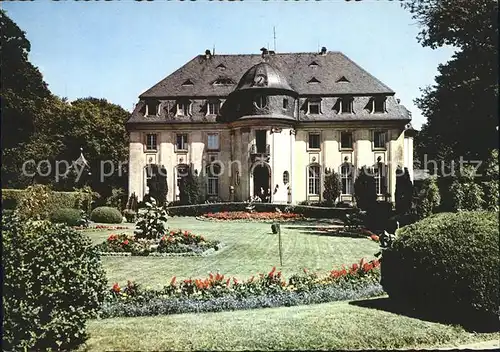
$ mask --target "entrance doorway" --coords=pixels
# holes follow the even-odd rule
[[[269,168],[265,165],[256,165],[253,170],[253,196],[257,196],[261,198],[262,202],[271,202],[271,195],[270,172]]]

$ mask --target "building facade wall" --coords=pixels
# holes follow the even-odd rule
[[[411,167],[413,162],[412,157],[412,140],[404,137],[403,128],[382,128],[387,134],[386,148],[377,150],[373,148],[373,132],[381,129],[375,126],[359,127],[338,127],[302,126],[295,128],[285,123],[276,125],[262,122],[255,126],[234,126],[219,124],[201,126],[197,124],[177,126],[162,126],[130,132],[129,194],[134,193],[142,200],[146,192],[146,178],[144,170],[148,163],[160,164],[166,168],[168,188],[167,200],[170,202],[178,200],[179,191],[177,185],[177,167],[181,164],[189,164],[201,177],[201,190],[206,199],[206,168],[213,157],[223,165],[219,181],[218,198],[223,201],[244,201],[254,195],[253,182],[251,147],[255,142],[255,130],[262,129],[267,130],[267,143],[270,149],[269,159],[264,163],[271,169],[270,177],[271,201],[278,203],[298,203],[304,201],[323,201],[324,178],[326,168],[339,173],[342,163],[347,162],[352,164],[355,170],[365,166],[369,167],[380,161],[387,166],[387,189],[393,202],[396,182],[396,170],[398,166]],[[310,165],[320,165],[320,191],[315,195],[308,192],[308,170]],[[340,141],[341,131],[351,131],[353,136],[353,148],[348,150],[341,149]],[[147,133],[157,133],[158,147],[156,151],[146,151],[145,145]],[[188,146],[186,151],[176,151],[176,136],[180,133],[188,134]],[[219,150],[207,151],[208,133],[219,133]],[[320,137],[320,149],[310,149],[308,144],[310,133],[318,133]],[[341,195],[340,200],[353,201],[352,194]],[[288,173],[288,184],[284,183],[284,172]],[[353,186],[356,173],[351,180]],[[410,176],[413,170],[409,168]]]

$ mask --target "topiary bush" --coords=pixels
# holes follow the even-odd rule
[[[68,208],[62,208],[52,212],[50,216],[50,220],[55,223],[61,223],[65,224],[69,226],[76,226],[81,224],[82,218],[82,211],[78,209]]]
[[[94,317],[104,298],[104,293],[107,282],[98,254],[87,237],[68,227],[46,221],[23,221],[18,218],[2,219],[2,265],[4,274],[3,299],[3,350],[72,350],[84,343],[87,338],[85,327],[86,319]]]
[[[424,181],[422,187],[419,192],[416,207],[416,211],[419,218],[422,219],[431,215],[436,212],[441,202],[441,198],[437,181],[435,177],[430,177]]]
[[[488,329],[498,323],[500,288],[498,270],[500,266],[498,213],[490,212],[461,212],[459,213],[443,213],[435,215],[400,229],[396,233],[396,238],[391,247],[384,251],[382,261],[382,284],[391,299],[407,303],[419,310],[432,312],[442,319],[467,325],[468,322],[475,329]]]
[[[450,188],[453,202],[453,211],[467,211],[482,210],[484,202],[484,193],[480,185],[475,182],[475,168],[471,166],[466,166],[461,168],[460,172],[457,178],[455,178]]]
[[[120,212],[116,208],[104,206],[102,207],[98,207],[93,210],[90,217],[92,221],[102,223],[121,223],[123,219],[123,218]]]

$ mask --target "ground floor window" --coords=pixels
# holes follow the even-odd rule
[[[386,167],[383,163],[379,163],[374,166],[373,170],[373,174],[375,181],[376,191],[377,195],[383,195],[387,193],[386,174]]]
[[[352,192],[353,186],[353,168],[352,164],[346,163],[344,163],[341,167],[341,174],[342,194],[345,195],[350,195],[354,192]]]
[[[320,193],[320,166],[318,165],[310,165],[308,171],[308,194],[311,195],[319,195]]]
[[[215,163],[214,164],[208,165],[207,168],[207,195],[210,196],[218,196],[219,192],[219,183],[220,165],[219,165]]]

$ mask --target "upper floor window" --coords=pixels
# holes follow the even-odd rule
[[[314,99],[316,100],[308,100],[308,107],[307,114],[321,114],[321,102],[322,101]]]
[[[157,150],[157,134],[146,134],[146,150],[148,151],[152,151]]]
[[[189,116],[191,113],[191,102],[187,101],[182,101],[177,103],[177,108],[176,115],[179,116]]]
[[[283,109],[288,109],[288,104],[289,102],[287,98],[284,98],[283,101]]]
[[[259,96],[256,96],[254,103],[258,108],[264,108],[267,106],[268,102],[268,100],[266,96],[262,95],[257,95]]]
[[[308,149],[320,149],[320,134],[318,133],[309,133],[308,145]]]
[[[373,147],[377,149],[384,149],[386,148],[387,136],[387,132],[385,131],[374,131],[373,134]]]
[[[146,107],[146,115],[149,116],[156,116],[158,113],[158,103],[156,102],[147,102]]]
[[[218,101],[210,101],[208,102],[207,103],[207,115],[218,115],[220,110],[220,102]]]
[[[352,132],[341,132],[341,149],[353,149],[353,139]]]
[[[188,147],[188,135],[186,134],[177,134],[176,137],[176,150],[179,151],[187,151]]]
[[[219,150],[219,134],[217,133],[209,133],[207,136],[207,149],[210,150]]]

